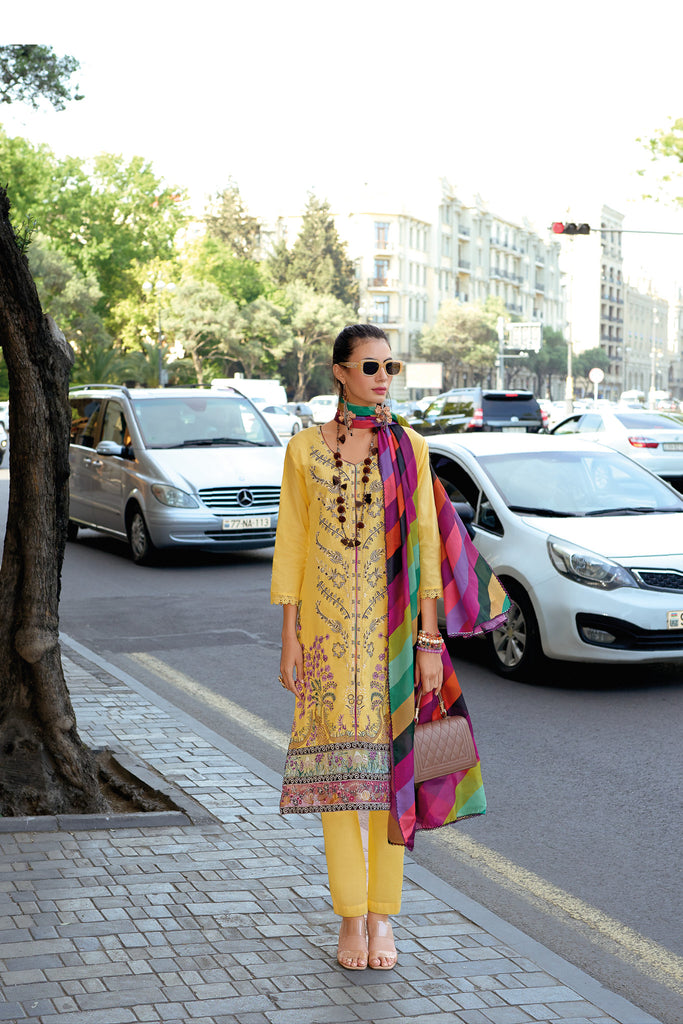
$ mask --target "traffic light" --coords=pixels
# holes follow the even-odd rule
[[[579,224],[571,222],[567,223],[559,222],[553,222],[552,227],[552,231],[557,234],[576,235],[586,235],[590,234],[590,225],[586,223],[579,223]]]

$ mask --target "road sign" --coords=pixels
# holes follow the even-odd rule
[[[588,375],[589,379],[592,383],[597,384],[601,383],[604,379],[605,374],[603,370],[599,367],[595,367],[590,370]]]
[[[526,350],[536,352],[540,351],[542,344],[542,324],[538,322],[525,322],[521,323],[508,323],[508,338],[506,342],[506,348],[518,350]]]

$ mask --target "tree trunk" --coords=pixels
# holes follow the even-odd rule
[[[68,517],[68,454],[70,419],[68,382],[73,353],[53,321],[43,314],[27,260],[18,247],[8,218],[9,202],[5,191],[0,188],[0,340],[8,370],[10,393],[11,476],[8,520],[0,577],[0,813],[7,816],[99,811],[107,806],[100,793],[94,757],[80,739],[61,664],[58,625],[58,608]]]

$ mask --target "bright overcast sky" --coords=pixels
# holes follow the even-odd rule
[[[683,231],[683,214],[639,199],[646,185],[635,173],[649,161],[638,141],[683,114],[683,79],[680,54],[683,6],[669,0],[630,4],[601,0],[477,0],[347,0],[342,5],[315,0],[198,0],[183,4],[122,0],[114,4],[36,0],[19,13],[3,13],[3,42],[44,42],[82,62],[77,79],[86,98],[60,114],[7,106],[0,113],[5,130],[51,146],[57,153],[87,156],[102,151],[145,156],[167,182],[188,188],[198,209],[233,177],[254,215],[301,212],[310,187],[340,209],[371,195],[375,212],[381,195],[388,213],[401,204],[417,213],[432,207],[438,178],[446,177],[464,199],[479,191],[493,213],[516,220],[526,215],[541,232],[555,219],[596,220],[602,202],[627,214],[626,227]],[[632,273],[640,263],[660,280],[665,273],[683,285],[683,239],[625,237],[624,248]]]

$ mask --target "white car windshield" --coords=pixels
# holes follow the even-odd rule
[[[266,423],[249,402],[240,397],[214,396],[210,395],[184,396],[171,394],[167,397],[133,398],[133,404],[146,447],[150,449],[196,447],[212,445],[275,446],[279,444]]]
[[[496,486],[509,508],[521,514],[560,516],[589,516],[667,512],[683,512],[683,499],[656,477],[626,457],[614,452],[517,452],[479,457],[478,461]]]

